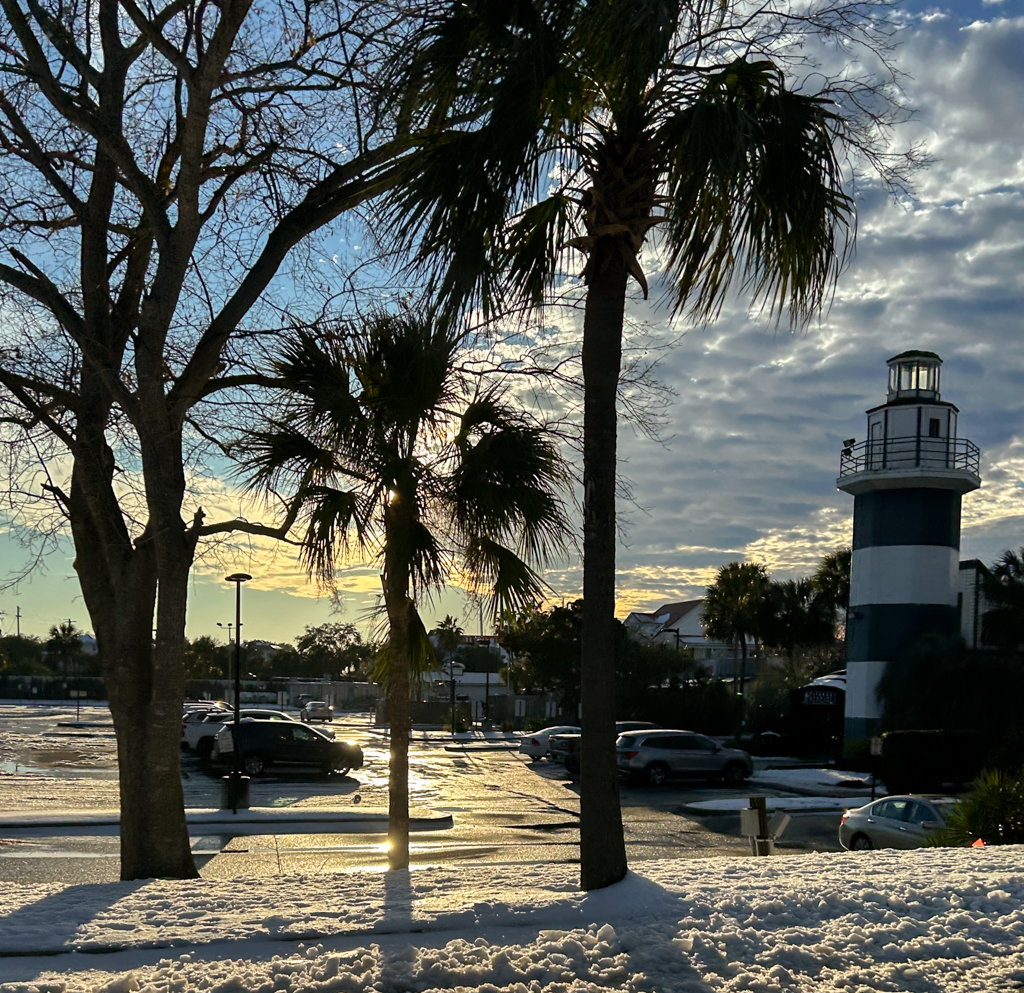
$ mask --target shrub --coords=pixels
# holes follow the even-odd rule
[[[983,734],[971,731],[910,730],[889,732],[883,736],[882,777],[891,793],[926,792],[938,790],[947,784],[959,784],[969,782],[977,776],[983,767],[988,746]]]
[[[970,793],[961,798],[946,817],[946,828],[938,832],[930,839],[934,845],[969,846],[979,838],[987,845],[1018,844],[1024,843],[1024,771],[1009,773],[997,769],[984,774],[976,780]]]

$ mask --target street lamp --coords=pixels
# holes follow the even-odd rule
[[[453,659],[449,659],[447,666],[451,683],[451,722],[452,736],[454,740],[456,725],[456,678],[465,672],[465,666],[461,663],[457,662]]]
[[[249,779],[242,775],[240,729],[241,655],[241,646],[240,633],[241,629],[240,598],[241,584],[254,578],[246,573],[235,573],[225,577],[225,581],[236,585],[235,657],[233,733],[234,741],[232,774],[222,780],[222,805],[225,809],[229,807],[236,813],[239,807],[244,809],[249,807]]]

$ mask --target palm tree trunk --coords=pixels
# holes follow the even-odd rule
[[[627,271],[614,240],[605,237],[594,248],[589,265],[591,275],[586,300],[582,357],[585,395],[584,426],[584,598],[582,616],[582,729],[580,790],[581,804],[581,887],[586,890],[604,887],[625,877],[627,866],[619,797],[615,744],[615,546],[616,406]]]
[[[402,560],[398,550],[406,546],[396,538],[396,532],[407,528],[407,509],[412,503],[396,495],[385,511],[385,565],[382,583],[389,624],[389,664],[386,694],[386,704],[390,730],[388,853],[388,869],[407,869],[409,864],[409,823],[408,756],[411,718],[410,695],[410,635],[412,628],[414,605],[408,594],[409,582],[408,564]]]

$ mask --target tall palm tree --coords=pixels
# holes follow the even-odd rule
[[[854,206],[841,187],[840,151],[863,140],[866,131],[847,125],[825,93],[803,94],[788,88],[781,67],[763,55],[777,34],[759,29],[759,12],[728,0],[684,4],[670,0],[505,0],[456,0],[442,7],[406,64],[400,86],[407,114],[437,128],[438,140],[425,145],[413,171],[391,199],[393,224],[434,277],[436,291],[453,305],[473,302],[494,313],[516,298],[538,306],[561,270],[560,249],[574,247],[583,257],[584,498],[583,753],[581,784],[581,885],[589,890],[621,879],[626,870],[614,751],[614,668],[616,407],[624,310],[630,277],[648,292],[640,254],[648,234],[658,224],[676,307],[704,320],[715,315],[734,279],[773,312],[801,323],[822,307],[845,259]],[[871,4],[835,0],[785,20],[791,43],[804,27],[828,29],[845,41],[870,24]]]
[[[772,585],[765,564],[733,562],[721,567],[714,582],[706,589],[703,612],[703,621],[707,636],[732,643],[741,651],[740,697],[744,694],[748,637],[756,641],[764,631],[770,606],[769,599]]]
[[[431,648],[416,606],[417,598],[444,584],[455,570],[478,591],[492,592],[496,609],[519,609],[538,598],[543,586],[534,568],[563,547],[565,517],[558,491],[567,479],[558,449],[542,429],[510,406],[499,391],[471,392],[455,370],[458,334],[416,313],[377,314],[364,323],[298,335],[276,366],[284,386],[283,413],[249,440],[246,456],[251,486],[276,490],[288,483],[295,485],[295,509],[306,521],[302,550],[310,572],[330,579],[340,557],[372,553],[381,564],[381,581],[387,621],[386,700],[391,728],[389,784],[389,866],[396,869],[408,866],[408,747],[410,724],[410,670]]]

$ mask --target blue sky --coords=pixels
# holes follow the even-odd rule
[[[943,396],[961,409],[960,433],[982,446],[983,489],[965,498],[962,556],[992,561],[1003,549],[1024,544],[1024,6],[1020,0],[998,3],[906,4],[899,7],[909,18],[898,59],[917,118],[900,136],[923,140],[936,162],[916,179],[916,200],[894,204],[869,184],[860,186],[858,249],[826,318],[801,332],[777,330],[733,304],[711,328],[690,329],[640,300],[631,301],[630,314],[661,342],[679,341],[660,355],[657,376],[675,391],[658,444],[624,425],[620,431],[621,471],[634,496],[621,506],[623,526],[619,550],[619,613],[699,594],[718,566],[738,558],[764,560],[778,577],[805,574],[820,555],[848,541],[853,499],[835,490],[841,439],[865,436],[864,410],[885,399],[885,358],[908,347],[935,350],[943,357]],[[341,571],[338,578],[345,605],[341,616],[314,593],[283,550],[271,561],[258,549],[222,549],[195,569],[187,633],[217,633],[216,622],[233,620],[232,595],[220,577],[240,567],[258,576],[245,595],[245,637],[285,640],[329,618],[361,622],[379,584],[372,567]],[[1,625],[10,633],[16,604],[22,605],[23,631],[40,634],[63,617],[89,628],[68,553],[51,556],[45,572],[0,595]],[[471,631],[478,628],[457,590],[422,611],[428,624],[450,611]],[[575,560],[546,574],[555,598],[579,595],[580,565]],[[0,535],[0,561],[13,569],[25,554],[7,535]]]

